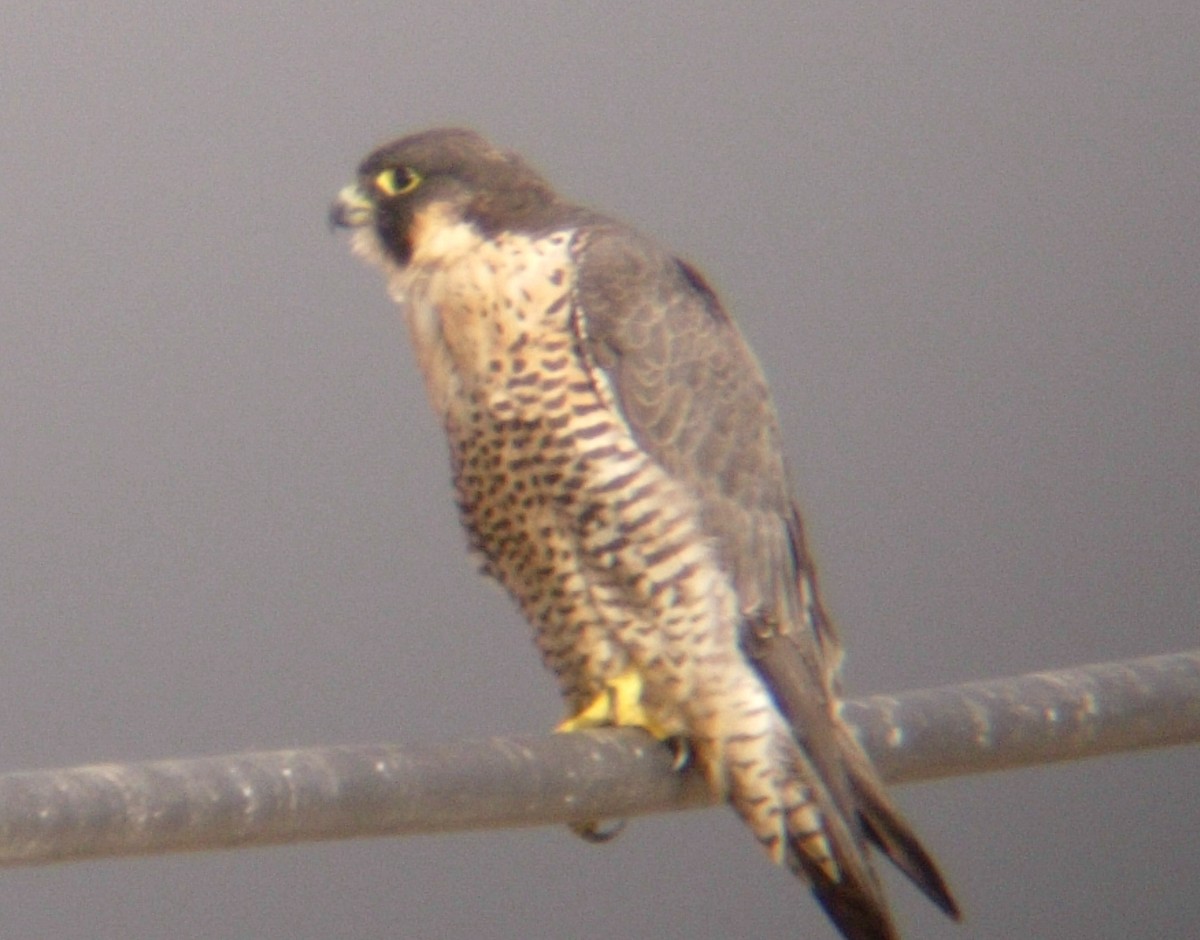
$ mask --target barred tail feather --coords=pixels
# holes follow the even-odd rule
[[[888,912],[887,903],[867,855],[867,837],[857,815],[844,812],[810,758],[782,720],[769,734],[727,741],[728,799],[772,857],[808,883],[825,911],[847,940],[898,940],[899,936]]]
[[[846,818],[807,756],[793,741],[790,763],[794,781],[807,791],[813,808],[807,815],[810,819],[815,815],[821,822],[821,845],[829,859],[823,862],[821,852],[815,852],[811,826],[803,825],[803,818],[788,813],[788,843],[787,863],[794,872],[808,882],[817,900],[843,936],[849,940],[899,940],[899,933],[893,922],[880,884],[868,858],[866,840],[857,818]]]
[[[743,647],[770,692],[787,726],[786,739],[777,746],[788,755],[792,776],[807,788],[809,802],[821,818],[827,858],[835,864],[822,863],[810,832],[803,825],[789,826],[789,865],[809,883],[822,906],[847,940],[896,940],[898,933],[888,912],[886,900],[870,862],[867,843],[873,843],[944,912],[958,920],[959,910],[937,867],[886,794],[880,778],[848,726],[837,718],[831,705],[835,698],[830,675],[820,669],[821,658],[811,646],[812,632],[749,631],[743,635]]]

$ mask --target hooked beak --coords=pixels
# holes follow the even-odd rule
[[[359,228],[370,224],[374,217],[375,211],[374,203],[366,196],[358,185],[352,184],[342,189],[331,206],[328,218],[331,228]]]

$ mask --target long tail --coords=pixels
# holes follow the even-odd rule
[[[846,749],[839,754],[819,756],[795,739],[780,715],[777,724],[765,738],[729,743],[729,800],[776,862],[784,863],[809,884],[822,907],[847,940],[900,940],[886,900],[868,854],[868,842],[874,843],[941,909],[956,919],[959,911],[938,869],[886,795],[875,772],[856,742],[837,742]],[[833,756],[833,765],[824,759]]]
[[[868,855],[868,842],[875,844],[935,905],[956,920],[960,911],[936,865],[885,792],[882,781],[849,728],[833,713],[834,696],[811,645],[796,641],[796,635],[763,632],[743,642],[752,664],[765,684],[776,707],[771,759],[776,791],[784,796],[775,802],[774,830],[785,835],[786,846],[771,846],[767,832],[772,806],[760,783],[733,770],[730,780],[730,801],[773,855],[806,880],[833,922],[848,940],[898,940],[898,934]]]
[[[792,735],[782,716],[775,714],[768,735],[728,743],[728,799],[775,861],[786,865],[809,885],[826,912],[847,940],[897,940],[899,936],[888,912],[888,906],[867,854],[867,834],[857,814],[844,811],[840,797],[853,795],[848,776],[842,775],[842,793],[835,794],[810,754]]]
[[[793,871],[807,880],[820,904],[847,940],[898,940],[899,935],[890,915],[886,898],[868,857],[863,829],[855,816],[844,811],[836,786],[832,790],[824,775],[802,749],[793,745],[791,770],[798,780],[805,781],[814,806],[818,808],[823,826],[823,847],[833,865],[812,854],[812,840],[804,840],[804,833],[789,823],[789,849],[787,861]]]

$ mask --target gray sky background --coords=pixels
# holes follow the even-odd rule
[[[513,4],[393,3],[14,3],[0,6],[0,630],[0,769],[14,769],[332,743],[435,740],[547,728],[560,717],[557,696],[507,598],[470,573],[450,498],[445,454],[399,320],[380,283],[325,226],[326,205],[369,148],[400,133],[438,124],[466,123],[525,153],[567,193],[637,224],[707,271],[761,356],[776,395],[830,606],[849,644],[848,688],[857,695],[1196,647],[1200,629],[1200,5],[1190,2],[997,3]],[[595,849],[558,828],[109,862],[0,873],[0,936],[99,938],[833,937],[808,893],[771,866],[728,811],[638,820],[615,843]],[[969,919],[955,929],[891,874],[887,881],[908,938],[1193,937],[1200,931],[1200,753],[1194,748],[911,787],[898,795],[952,879]]]

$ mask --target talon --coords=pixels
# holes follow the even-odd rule
[[[673,752],[674,757],[671,768],[673,772],[679,773],[687,766],[691,759],[691,748],[689,740],[682,735],[673,735],[666,739],[666,742]]]
[[[623,831],[626,821],[622,819],[613,821],[605,828],[601,828],[602,821],[593,821],[571,824],[570,828],[579,837],[592,844],[603,844],[613,839]]]

